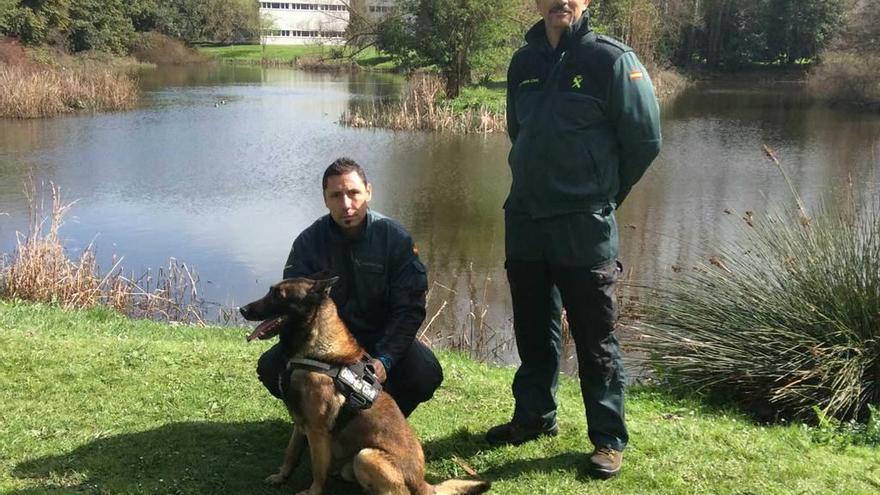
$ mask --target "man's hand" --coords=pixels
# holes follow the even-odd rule
[[[385,368],[382,362],[377,359],[372,359],[371,363],[375,371],[376,377],[379,379],[380,383],[384,383],[387,378],[387,373]]]

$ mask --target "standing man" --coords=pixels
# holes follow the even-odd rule
[[[577,352],[581,390],[586,411],[589,437],[595,448],[589,459],[590,469],[598,476],[608,478],[619,472],[628,437],[624,416],[624,375],[618,342],[613,332],[617,316],[615,286],[621,272],[615,211],[660,151],[659,107],[648,74],[631,49],[617,41],[590,31],[586,9],[590,0],[535,0],[542,19],[526,33],[527,45],[515,52],[508,71],[507,124],[512,146],[508,161],[512,171],[512,187],[505,203],[506,267],[512,298],[515,336],[521,361],[512,385],[515,406],[511,422],[491,428],[485,436],[491,444],[520,444],[543,435],[557,435],[556,394],[560,358],[561,314],[564,306]]]
[[[322,181],[324,202],[330,212],[316,221],[295,239],[283,272],[283,278],[306,277],[322,272],[327,277],[338,276],[339,280],[332,288],[330,295],[337,307],[339,315],[358,342],[374,358],[373,364],[384,389],[394,398],[404,415],[409,416],[418,405],[430,399],[443,380],[442,368],[432,351],[415,339],[417,330],[424,321],[427,285],[426,269],[419,259],[417,250],[409,234],[400,224],[368,208],[373,190],[361,166],[349,158],[339,158],[325,170]],[[287,359],[279,343],[260,356],[257,369],[258,376],[270,393],[281,399],[278,376],[285,371]]]

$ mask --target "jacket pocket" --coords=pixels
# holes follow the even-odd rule
[[[370,313],[377,310],[381,310],[386,298],[387,286],[387,277],[385,264],[382,261],[372,260],[364,258],[352,257],[352,265],[356,280],[358,302],[363,311]]]
[[[607,121],[601,106],[602,101],[589,96],[567,92],[557,94],[553,116],[555,127],[559,130],[565,132],[581,132]]]

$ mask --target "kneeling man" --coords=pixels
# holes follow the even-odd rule
[[[369,208],[372,189],[361,166],[349,158],[339,158],[325,170],[322,181],[323,195],[329,214],[318,219],[295,239],[283,272],[283,278],[308,277],[320,272],[340,278],[330,292],[341,318],[358,341],[374,359],[373,364],[384,389],[394,398],[404,415],[408,417],[419,404],[430,399],[443,380],[442,368],[432,351],[414,338],[426,315],[427,275],[411,237],[401,225]],[[256,373],[273,396],[282,398],[278,377],[288,364],[279,343],[261,355]]]

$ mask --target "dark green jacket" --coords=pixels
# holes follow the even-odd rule
[[[547,41],[543,20],[526,33],[527,45],[515,52],[508,71],[507,110],[508,132],[513,144],[509,157],[513,182],[504,209],[536,219],[578,212],[596,212],[619,205],[659,152],[661,141],[658,104],[647,72],[633,52],[620,42],[592,32],[586,13],[564,36],[555,50]]]
[[[341,278],[333,287],[330,294],[336,305],[340,316],[361,345],[375,357],[382,359],[388,368],[401,357],[413,341],[425,317],[425,297],[427,289],[426,269],[418,257],[413,241],[407,231],[396,222],[370,209],[367,215],[364,232],[356,239],[347,239],[329,215],[320,218],[298,236],[294,242],[283,273],[284,278],[305,277],[321,272]]]

